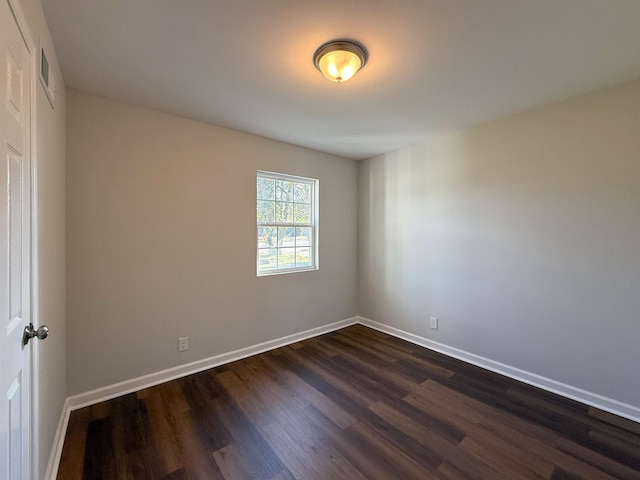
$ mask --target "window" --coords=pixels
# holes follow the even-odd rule
[[[268,172],[257,171],[257,276],[313,270],[318,268],[317,248],[318,216],[318,180]]]

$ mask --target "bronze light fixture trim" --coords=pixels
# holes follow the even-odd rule
[[[368,58],[368,53],[365,47],[360,43],[356,41],[348,39],[337,39],[325,43],[316,50],[313,56],[313,60],[316,67],[328,80],[338,83],[351,79],[367,62]]]

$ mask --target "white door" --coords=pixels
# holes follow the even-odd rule
[[[31,345],[23,346],[23,330],[31,321],[30,279],[31,259],[31,161],[30,142],[31,108],[30,104],[31,72],[30,54],[7,0],[0,0],[0,217],[0,479],[23,480],[30,478],[30,361]]]

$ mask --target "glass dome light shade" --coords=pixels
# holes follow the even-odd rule
[[[316,66],[328,80],[339,83],[350,79],[359,69],[363,67],[367,59],[367,54],[363,47],[351,41],[333,41],[325,44],[318,49],[314,56],[314,62]]]
[[[350,79],[360,68],[362,63],[359,57],[353,53],[348,51],[337,50],[326,54],[319,60],[319,69],[327,79],[337,83]]]

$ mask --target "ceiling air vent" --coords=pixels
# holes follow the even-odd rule
[[[50,72],[50,67],[48,59],[43,47],[40,47],[40,73],[39,77],[45,92],[53,109],[54,106],[54,80]]]

